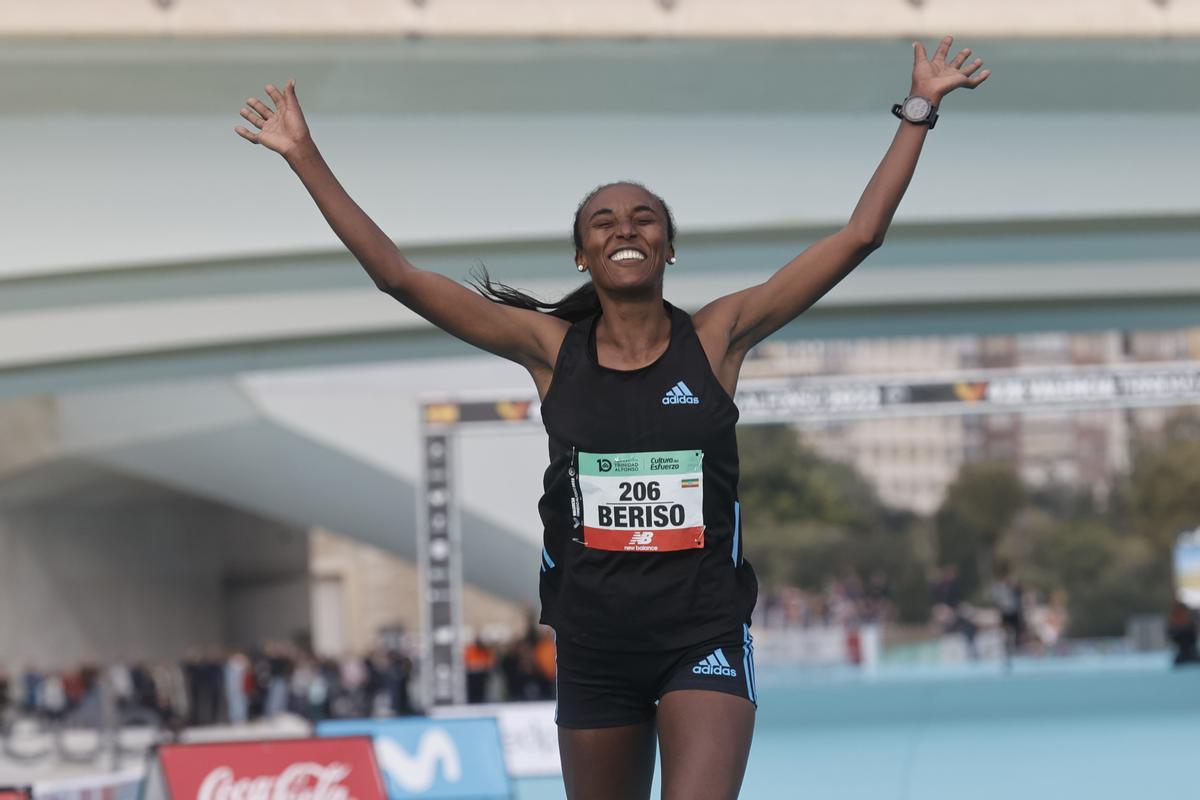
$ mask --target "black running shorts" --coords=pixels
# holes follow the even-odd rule
[[[556,722],[561,727],[582,729],[611,727],[641,723],[654,717],[658,700],[666,693],[676,690],[709,690],[738,695],[757,705],[752,640],[747,625],[740,630],[682,649],[647,652],[603,650],[571,644],[562,639],[557,642],[557,697]]]

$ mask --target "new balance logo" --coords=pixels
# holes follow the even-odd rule
[[[643,531],[633,531],[630,539],[623,549],[627,552],[658,552],[660,549],[658,545],[654,543],[655,531]]]
[[[694,395],[683,381],[678,381],[665,395],[662,399],[662,404],[666,405],[683,404],[699,404],[701,399]]]
[[[702,660],[692,668],[692,672],[696,674],[707,675],[720,675],[732,677],[737,677],[737,672],[730,665],[723,653],[722,649],[718,648],[711,654]]]

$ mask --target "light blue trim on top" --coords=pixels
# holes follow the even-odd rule
[[[747,633],[749,640],[749,645],[750,655],[749,662],[751,683],[754,694],[754,699],[757,703],[757,681],[756,668],[754,659],[753,642],[753,637]]]
[[[548,551],[544,546],[542,556],[544,562],[546,566],[544,568],[552,569],[556,566],[555,564],[549,555]]]
[[[731,557],[735,567],[739,564],[740,521],[740,502],[735,499],[734,506],[733,544]]]
[[[753,661],[752,638],[749,633],[749,625],[743,624],[744,638],[743,649],[744,647],[743,665],[746,679],[749,698],[752,702],[757,703],[755,687],[755,683],[753,675]]]
[[[555,698],[554,721],[557,726],[559,716],[559,685],[558,676],[559,672],[558,665],[557,634],[557,630],[552,629],[552,633],[555,645]]]

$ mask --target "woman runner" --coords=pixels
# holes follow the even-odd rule
[[[274,107],[252,98],[240,113],[256,130],[237,126],[236,133],[283,156],[310,193],[328,223],[381,289],[457,338],[525,366],[536,385],[549,438],[550,460],[540,507],[545,535],[541,574],[542,621],[555,629],[558,647],[558,726],[564,782],[570,800],[627,800],[649,797],[657,744],[662,754],[662,796],[670,800],[723,800],[737,797],[749,753],[757,701],[749,626],[758,584],[742,550],[733,395],[747,350],[803,312],[881,245],[944,96],[958,87],[975,88],[990,75],[966,48],[948,60],[952,37],[945,37],[931,59],[917,42],[909,97],[892,109],[901,126],[845,227],[812,245],[763,283],[714,300],[691,316],[663,301],[663,273],[675,260],[673,219],[663,200],[640,185],[622,182],[599,187],[580,204],[574,221],[575,267],[591,280],[556,304],[543,303],[483,276],[478,294],[446,276],[417,269],[345,192],[313,143],[291,81],[281,90],[265,87]]]

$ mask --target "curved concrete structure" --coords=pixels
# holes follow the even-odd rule
[[[641,178],[673,203],[682,232],[667,294],[685,308],[764,279],[797,251],[846,218],[897,124],[886,110],[907,89],[909,50],[905,41],[798,42],[449,40],[9,40],[1,54],[0,145],[5,188],[0,203],[0,395],[55,397],[45,423],[55,438],[15,471],[56,459],[98,463],[297,525],[319,525],[411,554],[417,399],[422,392],[526,386],[520,369],[497,361],[437,360],[471,353],[376,291],[342,249],[284,164],[232,134],[240,101],[266,81],[295,76],[319,143],[353,194],[421,265],[461,278],[480,261],[505,282],[551,295],[577,284],[567,230],[576,202],[596,182]],[[1200,317],[1200,165],[1192,139],[1200,126],[1200,44],[1192,40],[1036,42],[997,39],[977,46],[997,74],[982,91],[950,98],[886,247],[781,336],[793,337],[1179,326]],[[528,487],[466,497],[467,579],[506,597],[530,600],[537,561],[537,520],[531,518],[542,444],[513,441],[513,460],[500,467],[482,445],[472,462],[531,475]]]
[[[110,0],[101,8],[85,0],[59,0],[50,7],[37,0],[8,0],[0,17],[0,31],[42,35],[119,34],[198,36],[257,34],[326,36],[371,35],[622,37],[631,36],[730,38],[905,36],[923,32],[937,36],[947,31],[978,36],[1180,36],[1200,34],[1200,7],[1187,0],[1088,0],[1085,14],[1072,3],[1048,3],[1041,0],[1010,0],[1004,4],[928,3],[918,0],[806,0],[802,3],[781,0],[447,0],[259,0],[250,6],[238,0]]]

